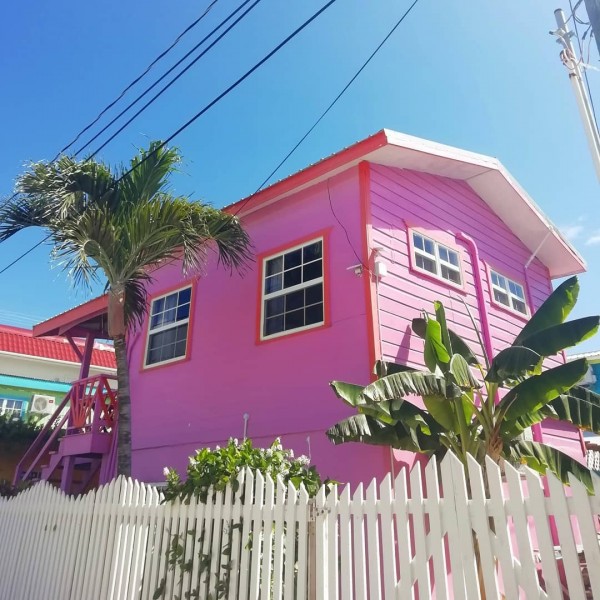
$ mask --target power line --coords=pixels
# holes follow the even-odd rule
[[[75,138],[59,151],[49,164],[55,162],[59,157],[63,153],[69,148],[88,130],[99,121],[102,116],[122,98],[123,98],[127,91],[137,83],[163,58],[175,47],[186,34],[199,24],[210,11],[218,0],[213,0],[201,15],[183,30],[177,37],[174,42],[153,60],[143,73],[136,78],[123,90],[119,96],[102,110],[95,119],[77,134]],[[151,87],[146,90],[145,94],[156,85],[170,72],[177,66],[235,14],[250,0],[246,0],[241,6],[228,17],[224,21],[189,52],[157,81]],[[3,202],[1,208],[8,204],[18,196],[19,192],[14,192],[10,197]],[[15,260],[18,261],[49,238],[49,236]],[[76,151],[75,156],[90,143],[98,137],[98,134],[77,152]],[[0,271],[1,274],[14,263],[12,263]],[[107,126],[100,133],[104,132],[108,126],[115,122],[116,118]]]
[[[24,252],[3,268],[0,271],[0,275],[2,274],[34,250],[41,245],[51,237],[51,235],[47,235],[46,237]]]
[[[100,146],[88,157],[92,158],[95,156],[153,103],[168,89],[209,51],[255,7],[262,0],[255,0],[253,4],[244,12],[228,27],[205,49],[190,63],[173,78],[156,94]],[[103,133],[131,108],[142,98],[148,93],[191,54],[207,40],[251,0],[245,0],[242,4],[197,44],[197,45],[153,84],[148,88],[124,109],[100,131],[75,153],[78,154],[88,146]]]
[[[148,154],[133,167],[127,171],[116,180],[115,184],[117,184],[134,170],[140,166],[154,154],[164,147],[177,136],[191,125],[211,108],[236,88],[253,73],[271,58],[325,11],[329,7],[334,4],[338,0],[329,0],[326,4],[315,13],[281,42],[243,75],[210,102],[154,149],[153,152]]]
[[[332,5],[338,0],[329,0],[326,4],[305,21],[243,75],[216,97],[208,104],[180,127],[150,153],[145,156],[133,167],[121,175],[114,183],[115,187],[124,178],[144,163],[154,154],[164,147],[177,136],[191,125],[218,102],[230,93],[285,46]],[[3,273],[47,240],[50,236],[49,235],[31,248],[15,259],[0,271],[0,275]]]
[[[103,115],[115,105],[118,101],[122,99],[129,90],[135,85],[163,58],[172,50],[176,47],[180,40],[203,20],[217,2],[219,0],[213,0],[201,15],[183,30],[177,37],[172,44],[157,56],[148,66],[145,70],[125,87],[117,98],[110,103],[85,127],[77,134],[75,138],[60,150],[51,162],[54,162],[62,154],[81,138],[81,136],[100,120]]]
[[[233,214],[237,215],[254,195],[260,191],[312,132],[335,105],[385,44],[410,13],[420,0],[415,0],[404,13],[367,59],[320,116],[294,146],[271,172],[252,195],[247,198]]]

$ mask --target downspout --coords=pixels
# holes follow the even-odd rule
[[[529,268],[534,259],[536,258],[543,245],[551,234],[551,230],[548,230],[543,238],[526,262],[524,268],[524,272],[527,297],[531,312],[534,312],[534,306],[529,275]],[[536,423],[531,427],[533,441],[541,443],[543,442],[543,433],[541,423]]]
[[[490,359],[493,357],[493,346],[489,322],[489,318],[487,310],[487,304],[484,292],[480,266],[480,259],[478,249],[473,239],[462,232],[458,232],[455,237],[467,245],[473,267],[479,315],[481,324],[483,341],[485,351]]]

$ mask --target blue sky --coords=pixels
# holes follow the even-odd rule
[[[422,0],[351,89],[275,177],[280,178],[385,127],[498,157],[585,257],[590,271],[581,277],[582,289],[577,315],[595,314],[600,310],[600,234],[599,185],[595,175],[567,75],[558,57],[559,47],[548,33],[554,26],[553,5],[541,0],[502,3]],[[23,0],[6,4],[0,26],[0,51],[2,138],[0,149],[0,193],[9,194],[24,162],[51,158],[106,105],[208,5],[209,1],[106,0],[100,4],[62,0]],[[252,193],[351,77],[410,3],[398,0],[338,0],[324,14],[247,81],[195,123],[174,142],[184,154],[184,172],[174,179],[174,191],[222,206]],[[124,161],[150,140],[164,138],[216,96],[325,2],[321,0],[287,1],[263,0],[228,36],[103,151],[101,157],[109,163]],[[49,249],[42,246],[1,276],[0,322],[29,325],[87,299],[89,294],[72,289],[61,271],[49,268]],[[239,3],[219,0],[205,19],[152,74],[159,74]],[[43,237],[39,230],[22,233],[0,247],[0,268]],[[592,93],[600,108],[600,72],[589,71]],[[584,349],[600,347],[598,339],[587,342]],[[590,61],[598,66],[597,50],[593,46]]]

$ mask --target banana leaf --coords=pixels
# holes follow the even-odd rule
[[[596,433],[600,433],[600,395],[580,386],[574,386],[566,393],[553,400],[550,404],[556,414],[555,418],[572,424],[581,429]]]
[[[598,331],[600,320],[600,316],[592,316],[573,320],[546,328],[526,337],[522,340],[522,344],[544,357],[552,356],[567,348],[573,347],[579,343],[588,339]]]
[[[451,329],[448,329],[449,337],[453,352],[461,355],[471,365],[478,365],[479,361],[475,355],[463,339]],[[412,330],[420,338],[425,339],[426,325],[426,319],[422,318],[416,318],[412,320]]]
[[[579,284],[576,276],[566,280],[553,292],[533,315],[515,339],[512,345],[515,346],[525,345],[524,340],[529,337],[538,332],[564,322],[576,303],[579,291]]]
[[[374,382],[365,387],[362,392],[363,400],[375,402],[388,401],[412,395],[424,396],[427,395],[446,395],[447,384],[444,378],[435,374],[416,371],[414,372],[400,372],[389,375]],[[337,384],[339,382],[333,382],[332,385]]]
[[[380,445],[389,446],[393,448],[415,452],[423,452],[424,450],[414,439],[401,428],[383,424],[376,420],[368,416],[359,414],[350,417],[339,422],[326,431],[327,437],[336,445],[349,442],[360,442],[373,445]],[[402,432],[402,436],[398,434],[398,428]]]
[[[525,414],[537,411],[570,389],[579,382],[587,370],[587,361],[583,358],[548,370],[539,375],[535,375],[520,383],[509,391],[507,395],[499,402],[496,408],[497,414],[503,415],[507,423],[516,420]]]
[[[466,360],[459,354],[454,354],[450,362],[449,372],[451,373],[457,386],[463,389],[472,389],[481,387],[481,385],[473,375]]]
[[[436,320],[430,318],[427,322],[426,329],[424,355],[424,360],[427,367],[431,372],[435,372],[438,365],[443,372],[447,371],[447,366],[450,361],[450,355],[442,340],[442,325]]]
[[[503,350],[493,359],[485,380],[492,383],[501,383],[508,380],[513,381],[518,380],[527,374],[535,370],[542,359],[540,355],[535,351],[529,348],[521,346],[511,346]]]
[[[511,460],[516,463],[524,463],[537,472],[544,474],[548,470],[555,474],[562,483],[568,485],[570,473],[585,485],[589,492],[593,493],[592,473],[587,467],[566,454],[555,448],[540,443],[534,442],[519,441],[512,446],[509,453]]]
[[[399,364],[392,362],[377,360],[375,364],[374,370],[374,374],[379,378],[392,374],[400,372],[409,371],[417,371],[417,369],[404,365]]]

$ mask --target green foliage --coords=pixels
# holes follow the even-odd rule
[[[240,443],[232,438],[224,448],[217,447],[213,450],[206,448],[199,450],[189,460],[185,482],[174,469],[164,468],[167,484],[164,495],[166,501],[174,501],[178,499],[186,501],[193,497],[199,498],[201,502],[206,502],[210,487],[215,491],[223,491],[230,483],[236,492],[239,486],[238,476],[243,469],[247,468],[275,478],[280,474],[286,484],[290,482],[298,489],[302,483],[310,496],[316,495],[323,482],[315,467],[308,467],[309,459],[305,456],[294,458],[293,451],[284,449],[277,437],[270,447],[265,449],[254,447],[251,440],[247,439]]]
[[[492,359],[481,349],[485,365],[480,362],[464,341],[447,327],[443,306],[437,301],[434,306],[435,317],[427,315],[413,321],[413,332],[424,340],[424,361],[428,372],[379,362],[375,369],[378,379],[366,387],[335,381],[330,384],[338,397],[357,410],[357,414],[338,423],[328,430],[327,435],[336,444],[357,441],[441,456],[450,449],[466,464],[467,454],[471,454],[483,464],[486,455],[497,461],[504,459],[517,464],[526,464],[539,472],[552,471],[566,484],[570,472],[591,490],[591,476],[586,468],[558,450],[542,444],[523,440],[522,434],[525,429],[547,418],[563,420],[579,428],[600,433],[600,396],[577,385],[587,370],[587,361],[582,359],[543,370],[544,358],[552,356],[589,338],[598,331],[600,317],[587,317],[564,323],[576,302],[579,290],[577,278],[573,277],[559,286],[525,325],[512,344]],[[420,409],[407,399],[411,395],[420,396],[426,409]]]
[[[38,416],[29,414],[23,419],[11,416],[10,414],[0,415],[0,442],[24,442],[28,443],[33,441],[39,434],[41,427]]]
[[[65,155],[52,163],[42,162],[30,164],[26,172],[17,181],[17,195],[0,207],[0,243],[27,227],[41,227],[47,231],[53,247],[53,258],[67,273],[73,283],[87,287],[105,278],[107,289],[125,293],[125,317],[129,323],[140,323],[146,311],[146,285],[151,279],[151,270],[163,263],[180,259],[184,272],[197,271],[203,267],[210,249],[215,250],[220,263],[230,269],[242,269],[251,257],[250,240],[236,217],[185,197],[177,197],[169,193],[168,179],[177,170],[182,158],[176,148],[161,147],[160,142],[152,142],[147,150],[142,150],[125,166],[112,169],[107,165],[87,159],[79,161]]]
[[[2,479],[0,482],[0,498],[5,497],[13,497],[17,495],[32,485],[32,482],[20,482],[16,485],[13,485],[10,481]]]

